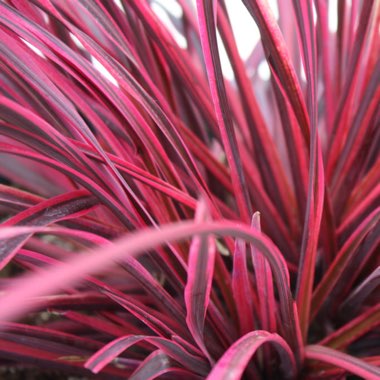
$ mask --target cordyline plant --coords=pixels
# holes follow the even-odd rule
[[[330,0],[278,0],[279,18],[264,0],[242,0],[262,36],[247,60],[240,58],[225,1],[177,0],[178,16],[167,12],[169,22],[163,24],[154,9],[165,10],[166,1],[122,0],[0,0],[0,209],[2,220],[0,232],[0,358],[2,367],[36,368],[106,379],[313,379],[380,378],[380,335],[379,268],[380,212],[379,44],[380,1],[338,1],[336,31],[328,27]],[[219,53],[224,48],[233,71],[233,80],[224,79]],[[263,63],[270,67],[270,79],[261,78],[257,69]]]

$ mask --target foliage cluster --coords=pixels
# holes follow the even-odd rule
[[[380,379],[380,352],[379,251],[380,229],[380,130],[379,126],[380,72],[379,48],[380,2],[376,0],[338,1],[336,31],[329,27],[330,0],[278,0],[278,18],[265,0],[242,0],[262,36],[247,60],[241,59],[225,0],[197,0],[195,9],[189,0],[177,0],[178,16],[165,9],[165,0],[0,0],[0,210],[2,221],[0,232],[0,363],[9,366],[21,364],[108,379],[300,379],[345,379],[353,374],[366,379]],[[233,74],[233,81],[223,77],[220,49],[225,49]],[[160,21],[152,6],[167,12],[167,24]],[[259,76],[259,65],[269,65],[270,79]]]

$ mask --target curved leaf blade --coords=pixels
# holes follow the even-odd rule
[[[278,334],[271,334],[265,331],[257,330],[258,331],[251,332],[245,335],[232,345],[218,361],[208,376],[206,380],[239,380],[252,357],[262,345],[268,343],[272,344],[279,354],[280,355],[284,379],[291,379],[295,377],[297,373],[295,359],[290,348],[284,340]]]
[[[326,363],[331,364],[337,367],[342,368],[353,374],[365,379],[370,380],[378,380],[380,377],[380,368],[366,362],[357,358],[338,351],[333,349],[317,345],[311,345],[305,347],[305,358],[312,360],[317,360]]]

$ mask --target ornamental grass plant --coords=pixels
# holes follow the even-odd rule
[[[380,59],[380,0],[278,0],[276,9],[265,0],[238,0],[261,37],[243,59],[228,4],[223,0],[95,0],[0,0],[0,367],[10,371],[19,368],[57,376],[83,376],[89,379],[206,379],[210,380],[265,379],[380,379],[380,220]],[[331,12],[337,15],[335,28],[330,26]],[[226,73],[224,56],[228,59],[230,78]],[[267,78],[260,74],[261,67],[268,70]],[[248,30],[244,39],[254,38]],[[175,3],[176,13],[167,4]]]

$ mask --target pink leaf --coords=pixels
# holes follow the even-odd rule
[[[283,377],[285,379],[291,379],[295,377],[297,371],[294,357],[290,348],[282,338],[276,334],[271,334],[265,331],[257,330],[246,334],[232,345],[219,360],[208,376],[206,380],[236,380],[240,379],[249,362],[258,349],[264,344],[271,343],[278,353],[280,357]]]
[[[316,360],[342,368],[346,370],[350,373],[354,374],[362,378],[369,380],[378,380],[380,376],[380,369],[374,365],[369,364],[364,361],[347,354],[326,347],[315,345],[306,346],[305,351],[306,358],[312,360]]]
[[[186,307],[187,311],[186,320],[187,325],[195,341],[212,363],[213,361],[206,347],[204,339],[204,323],[208,306],[210,301],[210,297],[215,261],[215,257],[216,251],[215,244],[212,238],[201,236],[195,236],[192,241],[189,252],[188,265],[188,277],[184,293]],[[195,223],[201,223],[207,221],[208,218],[205,200],[200,200],[198,204],[195,217]]]

